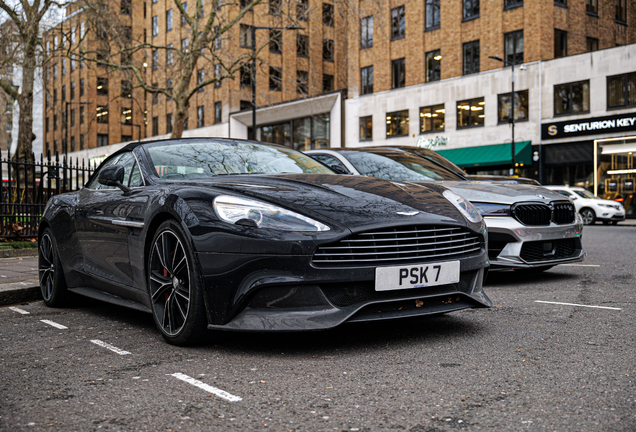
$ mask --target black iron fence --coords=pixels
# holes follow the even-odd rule
[[[88,180],[95,167],[82,160],[70,158],[61,156],[56,152],[53,158],[49,152],[46,158],[41,155],[38,161],[32,156],[30,160],[26,158],[18,159],[0,158],[0,167],[2,174],[2,189],[0,195],[0,238],[12,239],[37,237],[37,232],[42,213],[50,197],[58,194],[81,189]]]

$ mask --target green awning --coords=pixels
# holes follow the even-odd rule
[[[436,151],[440,154],[462,168],[493,166],[509,166],[511,163],[511,143],[506,143],[502,144],[487,145]],[[521,164],[528,165],[532,165],[532,148],[531,141],[515,142],[515,162]]]

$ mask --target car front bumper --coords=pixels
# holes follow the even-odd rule
[[[489,238],[489,256],[491,263],[491,270],[500,270],[516,268],[521,269],[529,269],[583,261],[587,254],[581,243],[583,225],[577,213],[577,222],[565,225],[557,225],[552,223],[548,226],[525,226],[512,217],[485,217]]]
[[[595,210],[597,217],[596,215],[598,221],[620,221],[625,220],[625,210],[619,210],[612,208],[598,208]]]

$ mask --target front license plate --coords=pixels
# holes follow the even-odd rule
[[[376,268],[375,287],[375,291],[384,291],[415,288],[427,287],[455,283],[459,282],[460,276],[460,261],[450,261],[452,262],[431,263],[423,265],[410,265],[390,267],[382,267]]]

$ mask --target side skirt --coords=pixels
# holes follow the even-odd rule
[[[69,288],[69,291],[91,298],[113,304],[133,309],[147,313],[151,313],[151,309],[145,305],[131,300],[126,299],[92,288],[77,287],[79,288]]]

